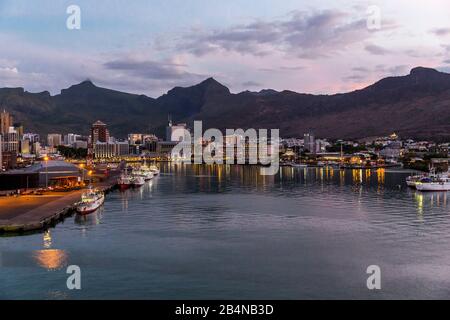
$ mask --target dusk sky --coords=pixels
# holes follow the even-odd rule
[[[299,92],[328,94],[361,88],[383,77],[408,74],[410,69],[416,66],[427,66],[450,72],[450,0],[349,1],[249,0],[214,1],[210,0],[134,0],[130,1],[108,0],[37,1],[15,0],[0,0],[0,87],[22,87],[33,92],[48,90],[55,95],[62,89],[89,78],[99,86],[157,97],[173,87],[193,85],[211,76],[230,88],[233,93],[245,90],[258,91],[265,88],[280,90],[287,89]],[[81,30],[69,30],[66,26],[66,8],[73,3],[81,8]],[[372,31],[367,28],[368,8],[373,4],[381,9],[381,29]]]

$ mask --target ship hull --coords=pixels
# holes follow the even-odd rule
[[[440,184],[442,183],[419,183],[415,185],[416,189],[420,191],[450,191],[450,183],[446,183]]]
[[[98,210],[100,206],[102,206],[104,202],[104,196],[93,202],[92,203],[86,204],[82,204],[78,205],[76,209],[77,213],[81,215],[85,215],[90,214]]]

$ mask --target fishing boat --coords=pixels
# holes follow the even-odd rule
[[[120,177],[118,179],[117,184],[120,189],[123,190],[130,188],[133,185],[132,176],[131,176],[126,173],[122,173]]]
[[[95,211],[104,203],[105,197],[103,192],[97,189],[91,188],[90,187],[87,191],[82,194],[81,200],[80,202],[76,204],[76,210],[79,214],[84,215],[92,213]]]

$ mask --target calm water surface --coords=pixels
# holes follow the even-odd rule
[[[398,170],[363,171],[283,168],[276,177],[260,177],[258,168],[246,166],[190,166],[163,163],[161,175],[139,190],[117,191],[110,193],[104,206],[100,211],[85,218],[74,216],[46,232],[25,236],[0,238],[1,265],[0,270],[0,299],[88,299],[95,298],[130,299],[241,299],[380,298],[450,298],[450,199],[447,193],[421,193],[408,189],[403,182],[408,173]],[[70,292],[66,287],[66,267],[73,264],[80,266],[82,271],[82,290]],[[366,268],[370,265],[380,265],[382,272],[382,290],[368,291]]]

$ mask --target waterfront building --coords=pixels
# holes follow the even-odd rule
[[[143,146],[143,134],[133,133],[128,135],[129,151],[130,154],[137,155],[141,153]]]
[[[130,154],[129,150],[130,148],[129,142],[127,141],[117,141],[115,144],[115,148],[116,156],[126,156]]]
[[[153,153],[157,151],[157,147],[158,139],[156,135],[152,134],[146,134],[148,135],[143,135],[143,144],[144,149],[150,152],[154,152]]]
[[[129,152],[130,146],[128,141],[115,141],[113,142],[98,142],[94,145],[93,152],[94,157],[98,159],[108,159],[116,157],[127,156],[131,153]]]
[[[130,145],[142,145],[143,135],[141,134],[135,133],[131,133],[133,134],[128,134],[128,140]]]
[[[115,145],[114,143],[104,142],[99,142],[99,141],[94,144],[93,153],[94,151],[94,157],[100,159],[112,158],[115,157],[116,153]]]
[[[180,142],[172,141],[158,141],[157,146],[157,152],[159,155],[168,159],[170,159],[172,155],[172,152],[173,148]]]

